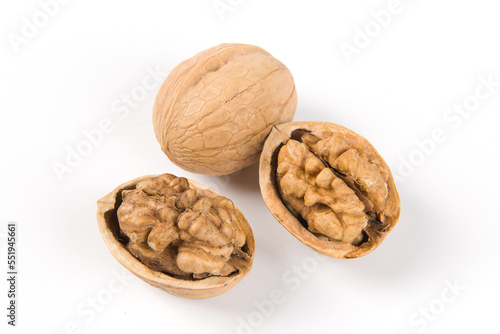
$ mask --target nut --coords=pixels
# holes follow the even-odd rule
[[[390,169],[372,145],[365,139],[351,130],[335,124],[322,122],[294,122],[276,126],[272,131],[264,147],[260,162],[260,186],[265,203],[278,221],[303,243],[323,254],[339,258],[355,258],[365,255],[374,250],[394,227],[399,219],[400,209],[400,201]]]
[[[291,121],[296,110],[297,98],[293,77],[287,67],[264,50],[256,46],[241,44],[222,44],[201,52],[180,64],[171,71],[157,94],[153,111],[153,121],[156,137],[164,153],[177,165],[190,172],[218,175],[230,174],[257,162],[266,138],[274,125]]]
[[[117,260],[134,274],[148,283],[177,296],[194,299],[204,299],[219,295],[227,291],[240,281],[251,270],[255,246],[253,235],[250,226],[244,217],[231,201],[212,190],[187,179],[167,174],[156,176],[147,176],[135,179],[118,187],[112,192],[98,201],[98,222],[100,231],[110,251]]]

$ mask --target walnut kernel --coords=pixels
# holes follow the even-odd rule
[[[205,187],[184,178],[175,177],[169,173],[157,176],[144,177],[133,180],[118,187],[98,202],[98,220],[100,231],[108,247],[115,258],[137,276],[150,284],[177,296],[195,299],[209,298],[226,292],[244,277],[249,271],[252,265],[255,244],[249,224],[241,213],[230,200]]]
[[[260,183],[265,202],[275,217],[292,233],[300,240],[311,247],[327,255],[342,258],[353,258],[365,255],[375,249],[383,240],[389,231],[393,229],[399,217],[400,207],[399,197],[389,168],[374,148],[368,141],[352,131],[334,124],[321,122],[296,122],[277,126],[270,135],[261,158]]]

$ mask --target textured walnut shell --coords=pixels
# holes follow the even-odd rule
[[[136,276],[151,285],[167,292],[175,296],[190,299],[205,299],[218,296],[228,291],[244,278],[251,269],[255,250],[255,243],[252,231],[247,221],[244,220],[243,228],[246,237],[245,250],[249,257],[249,262],[237,272],[228,276],[211,276],[201,279],[191,280],[174,277],[152,269],[133,256],[125,246],[123,242],[123,235],[121,232],[117,215],[117,211],[122,201],[122,192],[126,190],[131,190],[135,189],[138,183],[146,179],[158,176],[159,175],[152,175],[137,178],[123,184],[114,189],[111,193],[100,199],[97,203],[98,207],[97,216],[98,227],[107,247],[116,260]],[[215,196],[221,196],[209,188],[188,179],[190,187],[195,188],[202,191],[211,193]]]
[[[297,98],[293,77],[287,67],[263,49],[252,45],[238,44],[222,44],[201,52],[181,63],[172,70],[161,87],[156,97],[153,112],[153,121],[156,137],[163,151],[173,163],[190,172],[217,175],[230,174],[258,161],[265,140],[274,125],[291,121],[296,110]]]
[[[273,215],[289,232],[306,245],[323,254],[338,258],[357,258],[365,255],[372,251],[383,241],[385,237],[395,226],[399,218],[400,210],[400,199],[390,169],[372,145],[365,139],[356,133],[342,126],[330,123],[312,122],[295,122],[276,126],[271,132],[265,144],[260,161],[260,187],[265,203]],[[316,173],[316,179],[309,177],[310,184],[302,180],[297,179],[295,183],[284,184],[287,189],[282,186],[283,174],[282,170],[288,170],[290,165],[287,161],[282,149],[292,139],[291,143],[299,148],[297,143],[318,130],[337,133],[339,137],[344,138],[352,145],[347,152],[347,148],[334,147],[335,140],[328,142],[330,146],[325,145],[322,149],[356,154],[358,153],[373,165],[368,167],[383,171],[386,180],[385,186],[371,182],[373,193],[369,195],[372,201],[368,200],[357,187],[362,187],[356,182],[364,180],[357,180],[347,181],[348,175],[333,168],[324,158],[316,159],[313,151],[303,150],[310,160],[307,168],[313,169],[311,161],[321,165],[327,173]],[[352,212],[361,209],[361,213],[366,215],[366,224],[360,227],[353,224],[354,231],[358,227],[359,237],[351,235],[350,243],[342,239],[346,233],[336,238],[324,236],[315,229],[310,227],[311,223],[304,219],[299,212],[304,212],[313,217],[325,220],[319,212],[311,212],[314,204],[305,202],[314,202],[318,207],[325,208],[324,203],[331,203],[323,197],[318,205],[318,198],[327,191],[316,184],[323,184],[326,174],[330,175],[329,181],[334,190],[340,193],[337,199],[337,206]],[[304,195],[301,187],[312,188],[314,185],[317,189]],[[299,193],[303,196],[302,203],[289,193]],[[374,210],[378,214],[372,219],[367,215],[369,210]],[[301,171],[294,170],[291,174],[292,179],[298,175],[302,175]],[[303,211],[298,211],[291,205],[296,202]],[[347,218],[347,214],[333,210],[335,214]],[[297,157],[289,155],[289,159],[298,161]],[[278,158],[280,164],[287,163],[278,170]],[[341,193],[345,187],[350,193]],[[331,183],[333,176],[337,183]],[[369,212],[370,215],[375,216],[374,212]],[[284,198],[290,199],[288,203]]]

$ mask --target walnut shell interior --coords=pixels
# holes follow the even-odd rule
[[[167,174],[139,177],[123,184],[98,201],[97,219],[100,232],[109,250],[118,261],[135,275],[150,284],[176,296],[193,299],[202,299],[214,297],[226,292],[244,278],[251,269],[255,248],[255,242],[250,226],[244,217],[231,201],[212,190],[193,181]]]
[[[400,209],[400,199],[390,169],[372,145],[365,139],[356,133],[346,128],[335,124],[323,122],[295,122],[276,126],[267,140],[260,161],[260,187],[266,205],[278,221],[303,243],[324,254],[339,258],[355,258],[368,254],[381,244],[385,237],[394,227],[399,219]]]

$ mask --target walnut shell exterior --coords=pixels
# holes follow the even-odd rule
[[[265,144],[260,161],[260,187],[265,203],[275,218],[291,233],[304,244],[323,254],[342,259],[357,258],[368,254],[380,245],[388,233],[395,227],[400,215],[400,201],[393,177],[388,166],[372,145],[364,138],[347,128],[331,123],[311,122],[295,122],[276,126],[271,132]],[[312,135],[316,133],[336,134],[327,140],[320,141]],[[325,223],[327,215],[334,215],[338,225],[332,227]],[[364,167],[354,170],[355,160],[350,160],[354,154]],[[366,174],[370,180],[359,177],[360,172]],[[377,176],[371,177],[367,170]],[[324,152],[323,157],[315,153]],[[304,158],[297,157],[303,153]],[[305,166],[302,171],[299,166]],[[294,144],[288,147],[287,143]]]
[[[137,178],[118,186],[110,193],[98,201],[97,221],[99,230],[108,249],[116,260],[136,276],[151,285],[178,297],[193,299],[205,299],[218,296],[228,291],[243,279],[251,269],[255,250],[255,242],[252,231],[248,222],[244,220],[243,228],[246,239],[245,248],[249,260],[245,266],[239,267],[239,271],[229,276],[211,276],[201,279],[191,280],[174,277],[159,271],[153,270],[132,255],[123,242],[123,235],[117,215],[118,208],[122,202],[122,192],[135,189],[137,184],[144,180],[158,176],[159,175],[151,175]],[[221,195],[209,188],[188,179],[190,186],[206,193],[210,193],[217,197]]]
[[[256,46],[243,44],[222,44],[203,51],[176,66],[170,73],[157,94],[153,110],[153,121],[156,137],[163,151],[173,163],[190,172],[217,175],[226,175],[237,171],[258,161],[265,140],[274,125],[292,121],[298,101],[293,77],[288,68],[266,51]]]

